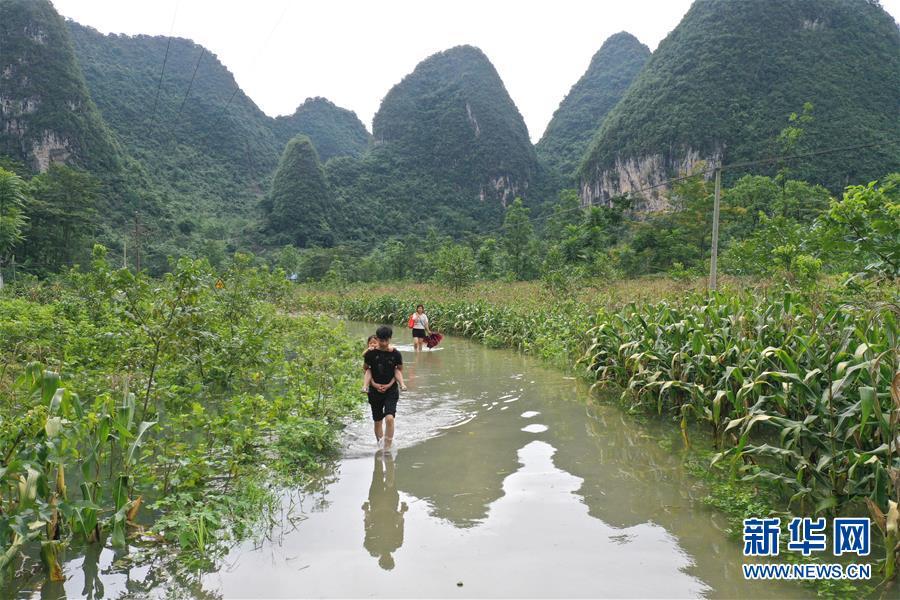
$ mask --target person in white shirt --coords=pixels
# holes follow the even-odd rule
[[[425,338],[431,334],[428,317],[425,313],[423,304],[419,304],[416,308],[416,312],[411,315],[410,320],[412,324],[412,333],[415,351],[420,351],[425,343]]]

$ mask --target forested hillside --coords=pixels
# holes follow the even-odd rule
[[[430,226],[456,237],[500,224],[504,208],[517,196],[530,198],[541,173],[523,120],[492,64],[480,49],[462,45],[428,57],[387,93],[373,121],[374,148],[360,159],[344,158],[330,161],[326,167],[329,183],[351,215],[341,237],[344,241],[369,240],[381,235],[414,234],[423,236]]]
[[[48,1],[4,0],[0,4],[0,39],[3,43],[0,64],[0,152],[14,163],[18,162],[34,172],[45,172],[53,165],[70,165],[87,170],[99,179],[97,207],[105,211],[108,222],[121,218],[140,208],[153,208],[153,198],[145,192],[146,181],[141,170],[129,159],[107,127],[93,102],[75,57],[66,26]]]
[[[103,241],[124,260],[163,271],[169,256],[204,255],[215,265],[242,247],[269,256],[287,243],[323,258],[311,272],[323,275],[336,257],[347,262],[370,253],[373,259],[424,243],[435,252],[448,240],[463,241],[479,260],[482,274],[535,278],[540,272],[580,264],[586,274],[613,271],[631,274],[700,267],[708,252],[708,187],[695,179],[672,188],[665,179],[722,160],[729,163],[840,146],[870,146],[801,160],[757,165],[747,171],[763,178],[739,181],[741,169],[726,172],[725,189],[740,189],[746,219],[758,225],[758,213],[797,220],[824,209],[846,184],[872,181],[900,168],[900,147],[870,144],[900,139],[900,34],[895,23],[876,3],[856,0],[726,2],[699,0],[653,55],[632,35],[622,32],[607,39],[560,105],[537,147],[531,144],[525,123],[491,61],[474,46],[459,46],[427,57],[385,95],[369,133],[355,114],[320,97],[308,98],[292,115],[270,118],[241,90],[230,71],[207,49],[183,38],[111,35],[60,18],[48,1],[0,0],[3,51],[0,147],[0,165],[25,177],[24,239],[11,254],[26,270],[41,273],[86,259],[92,241]],[[499,228],[512,217],[520,233],[533,220],[532,239],[504,248]],[[582,203],[606,204],[603,212],[580,216],[573,188],[579,182]],[[634,220],[635,210],[677,208],[655,218]],[[643,196],[621,198],[619,194],[652,185]],[[735,241],[753,234],[752,227],[741,223]]]
[[[292,115],[275,117],[274,130],[278,144],[283,148],[295,135],[302,134],[308,136],[315,147],[323,163],[336,156],[360,156],[368,149],[371,136],[354,112],[337,106],[325,98],[317,97],[307,99]]]
[[[536,170],[536,157],[524,122],[495,69],[481,50],[470,46],[460,46],[436,54],[419,63],[414,71],[388,92],[373,120],[373,134],[377,143],[386,147],[401,164],[451,183],[463,190],[474,190],[477,197],[508,203],[517,195],[524,195]]]
[[[832,148],[900,139],[900,33],[894,20],[875,2],[864,0],[759,0],[751,2],[720,0],[697,0],[678,26],[664,39],[619,104],[608,114],[580,170],[583,202],[607,201],[619,192],[655,185],[703,160],[731,163]],[[848,184],[867,182],[900,167],[900,146],[887,145],[819,156],[789,164],[793,177],[825,185],[834,193]],[[801,136],[778,137],[792,111],[800,113],[805,103],[812,103]],[[654,209],[667,206],[665,185],[648,192],[639,207]],[[772,164],[766,167],[771,174],[785,165]]]
[[[609,37],[593,57],[587,70],[571,89],[555,112],[536,148],[538,156],[567,177],[573,176],[593,136],[606,116],[622,97],[650,56],[650,50],[636,38],[627,32],[621,32]]]
[[[333,196],[325,178],[318,154],[309,137],[301,134],[292,139],[287,145],[275,173],[271,189],[263,204],[264,216],[264,231],[268,236],[268,242],[274,246],[291,245],[301,247],[316,245],[332,245],[334,241],[333,223],[336,212]]]
[[[93,29],[69,21],[77,56],[91,92],[104,118],[134,156],[144,164],[173,203],[213,212],[247,214],[275,166],[280,150],[270,126],[270,120],[238,87],[231,73],[206,49],[186,39],[145,36],[104,35]],[[165,72],[161,80],[162,66],[165,61]]]

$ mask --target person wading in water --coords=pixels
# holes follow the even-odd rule
[[[416,312],[411,315],[410,320],[414,345],[414,349],[418,351],[422,350],[426,337],[431,334],[428,317],[425,313],[423,304],[419,304],[416,308]]]
[[[368,390],[368,396],[374,423],[374,430],[377,443],[383,443],[384,448],[390,448],[394,435],[396,409],[400,390],[406,391],[402,373],[402,365],[403,361],[401,353],[390,345],[393,331],[389,326],[381,326],[376,330],[377,347],[366,352],[364,356],[365,368],[371,372],[371,383]]]
[[[392,453],[379,451],[375,456],[374,469],[368,499],[362,506],[364,513],[364,546],[373,557],[378,557],[378,565],[385,570],[394,569],[395,563],[392,554],[402,546],[404,535],[404,514],[408,509],[407,502],[401,502],[395,478],[395,467]]]

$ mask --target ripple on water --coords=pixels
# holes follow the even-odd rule
[[[472,399],[463,399],[450,392],[442,394],[427,393],[422,390],[416,390],[402,394],[398,406],[395,435],[395,447],[400,448],[409,447],[439,435],[444,431],[465,424],[475,416],[471,409],[474,402]],[[344,432],[343,455],[349,458],[369,455],[376,449],[372,421],[369,406],[365,404],[362,417],[348,424]]]
[[[531,418],[536,416],[540,414],[540,412],[538,411],[526,411],[521,414],[522,419],[523,418]]]

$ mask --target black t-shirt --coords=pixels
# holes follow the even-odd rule
[[[364,358],[364,364],[371,370],[373,382],[380,384],[388,384],[394,377],[394,372],[396,367],[402,366],[403,361],[401,353],[395,349],[391,351],[385,351],[376,349],[366,351]]]

